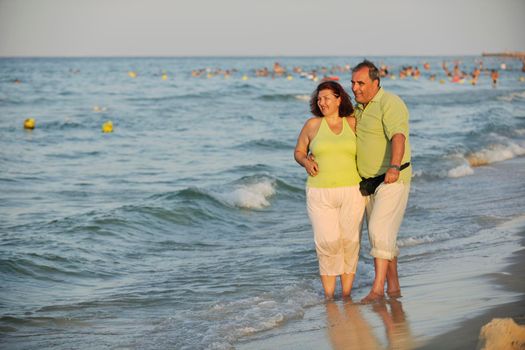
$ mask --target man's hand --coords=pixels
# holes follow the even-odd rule
[[[394,168],[389,168],[385,174],[385,178],[384,183],[388,184],[390,183],[394,183],[398,180],[400,173],[400,171]]]

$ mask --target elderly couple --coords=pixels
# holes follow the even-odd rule
[[[305,168],[308,175],[306,193],[308,214],[312,225],[322,284],[326,298],[333,299],[336,287],[336,277],[340,276],[343,297],[350,297],[358,260],[363,215],[365,211],[371,248],[370,254],[374,257],[375,276],[371,291],[361,302],[373,302],[384,298],[386,283],[388,296],[392,298],[401,296],[397,270],[397,236],[404,214],[408,199],[411,178],[408,114],[407,107],[399,97],[384,90],[380,85],[379,70],[372,62],[365,60],[352,69],[352,90],[357,103],[354,110],[349,96],[339,83],[331,81],[322,82],[314,92],[310,101],[311,112],[315,115],[306,122],[299,135],[294,155],[296,161]],[[364,182],[377,183],[368,192]]]

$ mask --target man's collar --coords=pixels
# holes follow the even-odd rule
[[[379,89],[375,96],[373,98],[370,102],[378,102],[380,100],[384,93],[384,91],[382,87],[379,87]]]

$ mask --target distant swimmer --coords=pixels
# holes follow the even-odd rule
[[[492,86],[495,88],[497,86],[497,82],[499,77],[499,72],[497,70],[493,69],[491,72]]]
[[[285,68],[280,65],[279,62],[275,62],[273,68],[273,70],[274,74],[278,76],[282,76],[285,72]]]
[[[450,77],[452,76],[452,75],[447,66],[447,62],[445,61],[443,61],[442,66],[442,68],[445,74],[446,75]]]
[[[471,80],[472,85],[476,85],[478,80],[481,73],[481,70],[477,67],[473,69],[472,76],[472,82]]]
[[[412,73],[413,78],[416,79],[416,80],[420,78],[421,74],[421,73],[418,67],[416,66],[413,72]]]

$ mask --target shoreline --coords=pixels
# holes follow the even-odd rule
[[[276,329],[249,336],[234,344],[235,349],[245,350],[285,348],[301,350],[310,349],[331,349],[340,350],[349,348],[368,349],[388,348],[429,350],[448,349],[474,349],[478,347],[481,328],[495,318],[511,318],[519,325],[525,325],[525,235],[525,228],[522,221],[514,234],[519,245],[512,253],[502,259],[505,262],[499,272],[492,272],[478,276],[468,276],[461,272],[458,276],[438,275],[437,282],[430,284],[419,281],[419,276],[405,278],[404,297],[373,304],[366,304],[338,301],[312,307],[306,311],[303,319],[295,322],[287,323]],[[481,282],[495,289],[495,294],[502,294],[498,290],[519,294],[518,300],[506,302],[498,295],[494,298],[503,302],[490,305],[491,300],[487,300],[488,307],[479,314],[473,316],[472,310],[463,318],[462,308],[457,306],[469,299],[469,291],[476,291]],[[464,300],[450,301],[451,296],[442,296],[447,290],[467,294]],[[457,307],[453,314],[443,320],[443,313],[448,314]],[[356,300],[360,300],[364,295],[357,295]],[[445,283],[444,289],[440,289],[441,283]],[[455,324],[450,331],[450,323]],[[446,329],[443,333],[438,329]],[[443,276],[449,277],[443,281]]]
[[[495,318],[512,318],[519,325],[525,325],[525,294],[522,294],[520,300],[513,302],[498,305],[490,309],[479,316],[463,321],[457,328],[453,330],[430,339],[426,344],[418,348],[422,350],[447,349],[451,350],[458,349],[475,349],[479,341],[479,336],[481,328]],[[525,292],[525,250],[525,231],[523,228],[520,233],[521,239],[520,243],[521,249],[516,251],[508,258],[510,265],[502,272],[495,274],[489,274],[487,277],[505,289],[516,292],[521,293]]]

